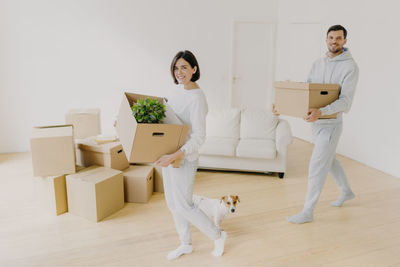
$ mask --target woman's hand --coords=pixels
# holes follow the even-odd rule
[[[168,154],[164,155],[155,162],[155,164],[162,167],[166,167],[172,163],[175,159],[173,156],[173,154]]]
[[[167,167],[177,159],[183,156],[184,155],[184,151],[183,151],[179,149],[179,150],[172,154],[168,154],[164,155],[158,159],[155,163],[157,165],[163,167]]]

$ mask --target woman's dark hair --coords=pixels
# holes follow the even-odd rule
[[[339,25],[334,25],[332,26],[328,29],[327,34],[328,35],[330,31],[338,31],[342,30],[344,35],[344,39],[346,39],[347,35],[347,31],[343,26]]]
[[[177,53],[175,57],[173,59],[170,68],[171,74],[173,78],[175,84],[178,84],[178,82],[175,77],[174,73],[174,69],[177,61],[181,58],[182,58],[189,63],[192,68],[197,67],[197,68],[196,72],[192,75],[191,81],[193,82],[197,81],[200,77],[200,69],[196,58],[193,54],[193,53],[187,50],[183,51],[181,51]]]

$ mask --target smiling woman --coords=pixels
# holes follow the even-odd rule
[[[190,51],[186,50],[177,53],[173,60],[171,64],[171,74],[174,80],[174,84],[183,84],[185,87],[185,89],[194,89],[200,87],[195,83],[200,77],[200,69],[197,60],[193,54]]]
[[[167,258],[171,260],[175,259],[185,254],[189,254],[193,251],[190,228],[190,224],[196,226],[200,231],[213,240],[215,248],[212,253],[215,256],[221,256],[224,251],[224,246],[226,237],[226,233],[217,227],[198,206],[193,203],[193,189],[194,181],[198,165],[199,151],[200,146],[204,143],[205,139],[206,116],[208,111],[207,101],[205,95],[196,82],[200,77],[200,71],[198,63],[194,55],[189,51],[185,50],[180,52],[173,58],[170,69],[175,84],[184,85],[179,87],[174,95],[170,97],[168,103],[178,117],[184,123],[190,126],[189,138],[183,146],[174,153],[165,155],[154,163],[162,167],[164,190],[165,197],[168,207],[173,215],[176,227],[181,243],[179,247],[168,254]],[[184,157],[177,169],[170,164],[180,157]]]

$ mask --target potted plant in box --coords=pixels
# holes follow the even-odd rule
[[[132,113],[138,123],[162,123],[162,121],[165,117],[165,105],[161,104],[158,100],[149,98],[144,98],[146,99],[138,99],[138,100],[132,107]]]

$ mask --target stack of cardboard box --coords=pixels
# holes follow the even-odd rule
[[[72,125],[62,125],[56,126],[37,127],[33,128],[30,142],[31,146],[34,180],[33,180],[35,192],[39,204],[57,215],[64,213],[68,211],[66,190],[65,175],[75,173],[76,169],[73,136],[73,129]]]
[[[31,140],[32,159],[36,197],[39,203],[57,215],[68,212],[97,222],[123,208],[124,202],[148,203],[153,191],[163,192],[162,179],[162,168],[151,164],[162,155],[174,152],[182,146],[186,140],[189,128],[178,119],[164,99],[150,96],[124,93],[119,113],[117,119],[118,123],[116,129],[121,139],[112,138],[99,140],[100,130],[100,109],[71,110],[66,113],[66,125],[38,127],[33,128]],[[158,100],[166,105],[166,117],[162,124],[138,124],[133,116],[130,108],[136,100],[143,97],[150,97]],[[178,161],[175,166],[180,166]]]

